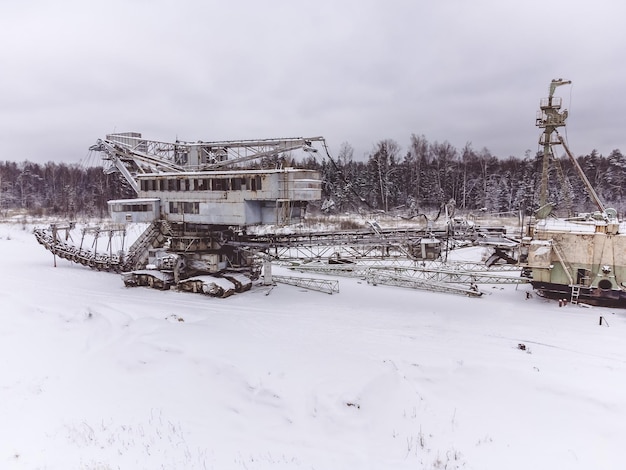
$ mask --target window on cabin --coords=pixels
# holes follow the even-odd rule
[[[254,191],[258,191],[262,189],[261,181],[261,177],[260,176],[256,176],[252,178],[251,179],[251,190]]]
[[[231,181],[231,186],[232,190],[238,191],[242,189],[242,178],[232,178]]]
[[[196,189],[204,191],[209,190],[211,189],[210,182],[211,180],[207,178],[201,178],[203,179],[199,179],[195,180]]]
[[[199,203],[197,202],[184,202],[183,205],[183,212],[187,214],[199,214]]]
[[[230,188],[228,188],[228,184],[229,180],[224,178],[214,178],[216,179],[212,179],[212,189],[215,191],[226,191]]]
[[[154,207],[150,204],[118,204],[120,203],[112,205],[112,210],[115,212],[150,212]]]
[[[169,205],[170,210],[169,213],[172,214],[199,214],[199,202],[170,202]]]

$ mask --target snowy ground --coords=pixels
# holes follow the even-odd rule
[[[0,224],[0,356],[0,468],[5,469],[463,469],[623,469],[626,463],[620,447],[626,438],[626,311],[560,305],[535,297],[526,299],[527,286],[485,287],[489,294],[477,299],[384,286],[370,286],[357,279],[340,279],[340,294],[329,295],[280,284],[219,300],[196,294],[125,288],[119,275],[97,272],[59,260],[55,269],[51,254],[37,244],[28,226]]]

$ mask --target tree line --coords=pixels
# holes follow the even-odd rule
[[[96,166],[87,167],[75,164],[49,162],[44,164],[40,164],[27,161],[21,163],[5,161],[0,164],[0,214],[5,216],[12,211],[26,212],[31,215],[40,216],[48,215],[69,218],[79,216],[97,217],[102,218],[108,215],[107,200],[132,197],[134,193],[125,181],[116,174],[106,174],[102,167]]]
[[[323,197],[320,208],[327,212],[351,212],[361,210],[372,210],[403,213],[409,216],[436,210],[452,202],[456,209],[464,211],[515,212],[522,210],[528,213],[538,208],[543,155],[539,152],[533,155],[528,151],[521,157],[496,158],[486,149],[477,151],[469,143],[459,150],[447,142],[430,142],[422,135],[412,135],[407,149],[403,151],[396,141],[388,139],[377,142],[365,160],[355,160],[353,147],[343,142],[336,157],[326,158],[318,154],[310,154],[297,165],[321,172]],[[42,164],[27,161],[19,163],[6,161],[0,164],[0,213],[5,214],[11,210],[22,210],[34,215],[107,217],[107,200],[134,197],[133,191],[118,173],[105,173],[102,167],[50,162]],[[622,215],[626,210],[623,198],[626,187],[626,157],[617,149],[605,157],[594,150],[590,154],[577,157],[577,161],[596,192],[607,207],[614,207]],[[551,159],[548,201],[555,204],[561,216],[596,210],[576,169],[566,155]],[[255,165],[264,167],[294,164],[288,156],[266,158]]]
[[[320,161],[309,156],[304,164],[309,168],[318,169],[323,175],[324,208],[329,211],[352,211],[366,206],[372,209],[386,211],[403,211],[410,215],[434,210],[452,202],[456,208],[467,211],[510,212],[524,211],[530,213],[538,208],[543,156],[541,150],[532,156],[528,150],[523,157],[496,158],[486,149],[477,151],[469,143],[459,150],[447,142],[430,142],[423,136],[412,135],[408,149],[402,153],[400,147],[394,140],[383,140],[377,143],[365,161],[354,161],[352,147],[344,142],[336,158]],[[577,157],[577,161],[594,189],[606,207],[613,207],[623,214],[626,210],[626,203],[622,200],[626,189],[626,157],[618,150],[613,150],[606,158],[594,150],[590,154]],[[553,203],[561,216],[597,210],[575,166],[567,155],[551,158],[548,180],[548,202]]]

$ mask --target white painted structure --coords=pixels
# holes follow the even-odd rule
[[[287,224],[304,216],[307,203],[321,200],[321,181],[318,171],[290,167],[271,169],[245,169],[238,166],[255,158],[274,156],[297,149],[314,152],[311,141],[323,141],[322,138],[271,139],[250,141],[181,143],[169,144],[142,139],[140,133],[126,133],[109,136],[92,148],[100,151],[122,174],[137,193],[138,199],[109,201],[110,214],[115,222],[148,222],[159,219],[175,223],[181,222],[216,226],[242,226],[264,224]]]

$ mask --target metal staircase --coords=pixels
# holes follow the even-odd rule
[[[163,247],[166,239],[162,229],[164,224],[161,220],[157,220],[152,222],[133,244],[129,249],[127,258],[124,264],[125,270],[129,270],[138,269],[144,267],[148,259],[150,249]],[[171,231],[168,223],[166,230]]]

